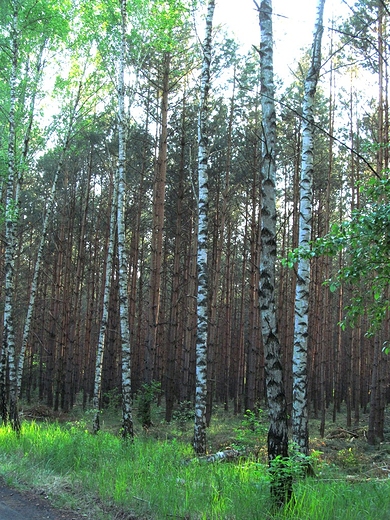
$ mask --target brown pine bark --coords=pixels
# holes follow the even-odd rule
[[[186,137],[186,93],[184,93],[182,103],[181,129],[180,150],[180,161],[178,167],[178,183],[176,193],[177,198],[175,215],[176,219],[174,245],[172,283],[172,293],[170,305],[170,316],[168,332],[168,342],[167,364],[165,374],[165,397],[166,403],[165,418],[167,422],[171,422],[175,400],[178,396],[178,379],[180,367],[181,353],[181,347],[183,336],[183,326],[182,321],[184,316],[180,309],[183,304],[184,295],[181,290],[182,277],[181,279],[182,266],[181,255],[183,248],[182,240],[183,236],[184,199],[185,161]]]
[[[197,322],[196,309],[197,279],[197,245],[195,215],[193,215],[189,222],[190,230],[188,249],[186,255],[185,278],[185,306],[186,312],[184,318],[184,330],[182,356],[181,367],[182,365],[182,371],[179,402],[188,402],[193,400],[193,390],[195,383],[195,361],[196,339],[196,320]]]
[[[253,175],[251,195],[250,239],[249,276],[249,282],[248,286],[249,290],[248,298],[249,302],[248,338],[247,351],[246,376],[245,409],[255,411],[259,393],[259,377],[260,351],[261,341],[260,312],[258,295],[259,279],[259,273],[258,266],[260,262],[260,223],[261,219],[260,212],[261,191],[259,187],[260,184],[258,175],[259,163],[259,159],[257,153],[257,148],[255,145],[253,160]]]
[[[160,108],[161,116],[161,131],[159,139],[159,144],[158,155],[155,168],[155,176],[153,190],[153,198],[152,207],[153,213],[151,247],[150,273],[149,284],[149,293],[148,324],[145,354],[145,382],[150,384],[154,377],[154,372],[157,353],[157,349],[163,347],[158,342],[159,325],[160,321],[161,289],[163,257],[164,224],[165,212],[165,198],[167,162],[168,128],[168,105],[170,70],[171,56],[166,51],[163,56],[162,69],[161,96],[161,104]]]

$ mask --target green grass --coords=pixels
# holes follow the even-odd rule
[[[82,510],[89,519],[118,519],[123,512],[142,518],[157,520],[170,518],[194,520],[249,520],[253,519],[342,520],[368,519],[383,520],[390,518],[390,480],[369,480],[364,482],[346,479],[339,467],[321,462],[319,476],[294,483],[295,501],[282,511],[272,511],[266,465],[253,456],[247,455],[237,462],[208,464],[195,458],[187,437],[191,432],[174,424],[156,427],[157,438],[151,433],[140,433],[133,443],[124,443],[118,435],[104,431],[95,436],[89,432],[84,421],[64,424],[29,422],[25,421],[19,438],[7,427],[0,427],[0,473],[10,485],[39,488],[59,505]],[[259,439],[256,427],[253,432],[245,430],[245,419],[232,427],[231,421],[216,421],[215,427],[210,429],[209,437],[217,450],[223,438],[226,444],[228,427],[232,443],[244,443],[253,452]]]

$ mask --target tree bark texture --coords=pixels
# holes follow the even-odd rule
[[[282,465],[288,457],[288,438],[287,411],[284,388],[280,345],[278,336],[275,301],[276,234],[276,164],[275,160],[276,130],[276,118],[274,96],[273,50],[272,9],[272,0],[263,0],[259,7],[259,16],[261,37],[260,50],[262,125],[263,129],[262,162],[261,172],[262,176],[261,245],[259,292],[262,334],[265,360],[265,370],[267,397],[270,422],[268,436],[268,457],[271,467],[278,456]],[[290,499],[292,492],[292,482],[291,475],[274,467],[272,472],[271,493],[276,504],[281,505]]]
[[[203,55],[201,75],[199,116],[198,125],[198,225],[197,234],[198,238],[197,255],[198,283],[197,310],[196,373],[195,414],[194,439],[194,449],[197,454],[206,454],[206,411],[207,389],[207,348],[208,316],[208,297],[209,293],[208,280],[208,179],[208,167],[209,151],[208,120],[209,114],[208,99],[210,87],[210,74],[212,47],[212,27],[215,4],[215,0],[208,0],[205,38],[203,44]]]
[[[308,337],[309,301],[310,269],[310,260],[301,258],[298,263],[295,302],[294,340],[293,359],[293,406],[292,417],[293,439],[302,453],[308,454],[308,419],[307,396],[307,359]],[[313,143],[315,96],[321,64],[321,44],[323,29],[323,13],[325,0],[319,0],[317,4],[317,14],[312,49],[311,64],[305,80],[305,89],[302,113],[302,159],[300,183],[300,197],[299,246],[308,246],[312,236],[312,208],[313,162],[314,147]]]
[[[18,218],[19,202],[18,198],[21,179],[17,169],[15,144],[16,140],[16,108],[18,61],[19,50],[18,45],[18,12],[16,2],[12,2],[11,55],[11,67],[10,90],[8,121],[9,132],[8,137],[8,175],[6,185],[5,216],[5,245],[4,258],[5,280],[4,284],[5,290],[3,328],[3,358],[1,378],[2,382],[0,389],[4,394],[1,398],[3,408],[2,413],[3,419],[8,417],[12,427],[16,432],[20,433],[20,423],[18,407],[18,399],[15,342],[14,317],[15,291],[15,267],[16,233]],[[9,411],[7,414],[6,405],[6,395],[7,361],[9,376]]]
[[[95,367],[93,402],[93,408],[95,413],[93,423],[93,432],[96,433],[100,430],[100,419],[102,374],[103,361],[109,317],[112,274],[114,262],[114,250],[117,227],[118,197],[118,184],[114,178],[113,180],[112,199],[111,204],[109,240],[106,260],[102,316],[100,326],[97,349]]]
[[[162,67],[162,85],[158,87],[161,88],[161,131],[159,141],[158,155],[155,167],[155,177],[153,191],[153,218],[152,229],[149,292],[148,331],[147,334],[145,359],[146,364],[145,371],[145,382],[150,384],[154,377],[154,370],[157,353],[161,302],[163,254],[166,179],[167,165],[168,125],[168,107],[170,64],[171,58],[169,53],[164,53]]]
[[[122,361],[122,435],[124,439],[132,439],[134,435],[133,428],[132,410],[131,377],[131,352],[129,323],[128,300],[128,281],[127,258],[125,246],[125,216],[126,168],[126,149],[125,94],[124,75],[126,48],[127,25],[126,0],[121,0],[121,38],[118,79],[118,177],[117,181],[118,185],[118,205],[117,218],[118,240],[119,282],[119,298],[120,320],[121,347]]]

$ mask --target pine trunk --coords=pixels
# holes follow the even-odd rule
[[[65,154],[69,147],[72,132],[77,109],[79,104],[82,85],[80,81],[74,104],[71,108],[71,114],[68,125],[66,137],[63,145],[61,154],[54,177],[50,193],[46,207],[46,211],[36,260],[34,267],[34,271],[30,294],[29,303],[23,333],[22,343],[17,370],[17,385],[20,392],[23,370],[25,353],[30,333],[31,323],[34,311],[36,296],[38,289],[38,284],[44,250],[47,238],[47,230],[52,220],[52,216],[54,208],[58,177],[61,173],[65,158]]]
[[[157,354],[159,325],[160,317],[161,295],[162,289],[161,285],[162,275],[165,202],[167,159],[168,115],[168,106],[170,63],[171,58],[169,53],[164,53],[163,62],[161,93],[161,134],[159,140],[159,148],[155,171],[155,176],[153,198],[153,215],[151,249],[151,262],[149,287],[148,331],[146,341],[145,362],[146,360],[145,382],[150,385],[155,376],[155,363]],[[148,423],[143,425],[147,427],[150,427],[150,420],[145,418]]]

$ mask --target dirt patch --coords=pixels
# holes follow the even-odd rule
[[[0,478],[0,520],[86,520],[87,515],[72,511],[61,509],[57,509],[52,506],[46,496],[29,491],[19,491],[9,488]]]

